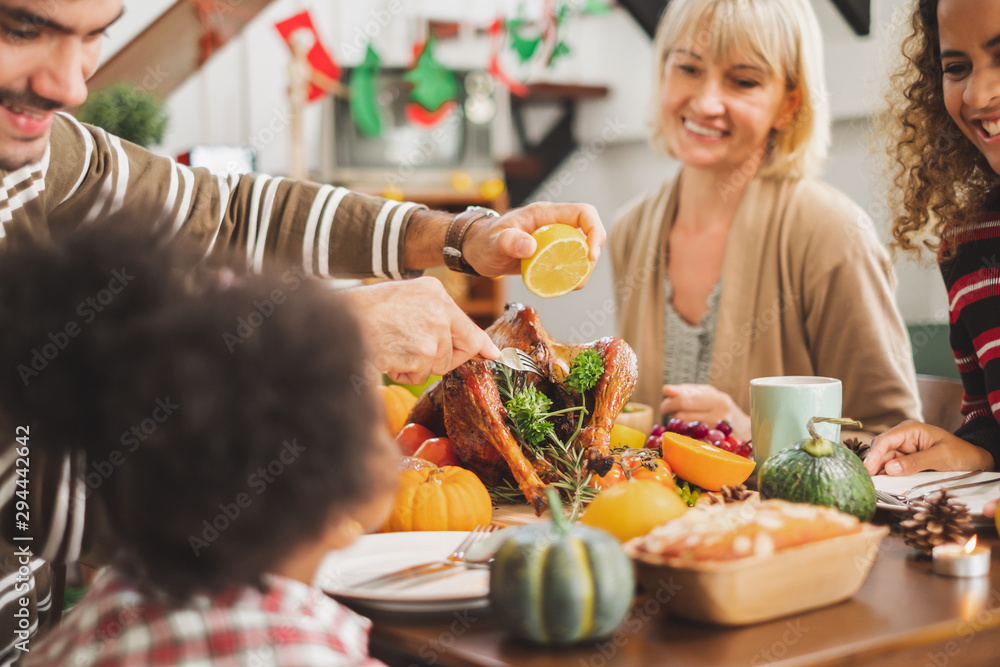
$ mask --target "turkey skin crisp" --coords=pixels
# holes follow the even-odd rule
[[[586,344],[572,345],[553,340],[542,325],[535,309],[521,304],[509,304],[501,317],[486,330],[498,348],[514,347],[527,352],[545,372],[545,377],[524,373],[524,381],[532,383],[552,400],[552,411],[583,404],[588,408],[582,429],[573,447],[584,448],[587,469],[602,476],[611,469],[613,459],[610,444],[611,429],[616,418],[631,396],[637,381],[637,361],[633,349],[621,338],[607,337]],[[456,453],[463,466],[473,471],[485,484],[493,486],[512,476],[538,516],[546,506],[544,475],[551,470],[551,464],[536,457],[508,428],[506,411],[489,362],[473,358],[443,377],[422,395],[406,421],[422,424],[438,435],[444,431],[455,444]],[[563,384],[575,355],[592,348],[603,357],[605,369],[595,386],[583,398]],[[575,430],[580,413],[572,412],[553,419],[557,434],[565,443]]]

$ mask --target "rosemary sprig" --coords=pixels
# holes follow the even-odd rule
[[[524,500],[524,495],[519,487],[511,483],[509,479],[504,479],[499,486],[488,487],[488,491],[493,501],[508,502],[518,502]]]

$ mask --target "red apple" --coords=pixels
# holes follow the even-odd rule
[[[414,456],[434,463],[440,467],[451,465],[460,465],[454,448],[454,444],[449,438],[443,437],[427,439],[414,454]]]

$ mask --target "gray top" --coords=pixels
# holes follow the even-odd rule
[[[708,310],[699,324],[691,325],[678,314],[673,305],[673,288],[668,276],[665,280],[666,307],[665,313],[663,384],[691,383],[696,384],[708,384],[721,294],[721,281],[714,286],[708,298]]]

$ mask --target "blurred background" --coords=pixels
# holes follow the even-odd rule
[[[652,68],[651,31],[664,0],[291,0],[126,0],[127,16],[110,30],[92,92],[122,80],[164,102],[169,124],[153,150],[218,169],[254,170],[275,175],[299,174],[388,197],[404,198],[455,211],[476,203],[501,209],[537,200],[592,203],[610,229],[620,208],[674,174],[677,164],[653,153],[646,139]],[[811,0],[823,30],[833,120],[833,142],[823,178],[851,196],[874,221],[879,236],[887,241],[886,185],[880,161],[871,149],[870,118],[880,107],[884,82],[896,56],[907,0]],[[442,275],[449,289],[477,321],[487,325],[510,299],[537,306],[548,330],[559,339],[582,341],[616,333],[610,264],[602,261],[583,291],[546,301],[526,292],[518,276],[496,281]],[[947,339],[945,291],[934,263],[897,257],[898,304],[909,325],[919,372],[955,376]]]

